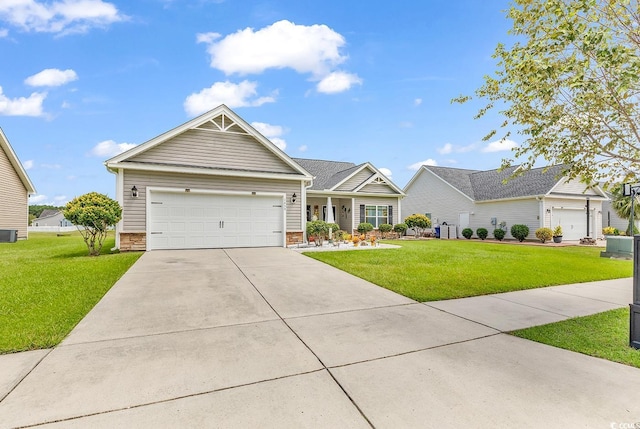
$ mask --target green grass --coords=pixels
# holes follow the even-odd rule
[[[593,315],[571,319],[564,321],[525,329],[512,332],[511,334],[523,338],[584,354],[609,360],[640,368],[640,351],[629,347],[629,308],[622,308]]]
[[[0,243],[0,353],[5,353],[52,347],[60,343],[73,328],[95,305],[102,297],[139,257],[140,253],[109,254],[109,249],[114,246],[114,239],[112,234],[105,240],[102,256],[88,258],[86,246],[78,232],[66,236],[57,236],[53,233],[29,233],[29,239],[15,243]]]
[[[606,259],[599,256],[601,249],[594,247],[552,247],[500,244],[475,241],[426,240],[422,241],[400,241],[387,242],[397,244],[403,248],[370,251],[308,252],[307,256],[324,262],[376,284],[418,301],[428,301],[457,298],[505,292],[555,285],[628,277],[632,276],[632,261]]]

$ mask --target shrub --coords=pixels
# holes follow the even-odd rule
[[[471,238],[473,234],[473,230],[470,228],[464,228],[461,233],[466,239],[470,239]]]
[[[498,241],[502,241],[505,235],[505,231],[502,229],[498,228],[493,231],[493,235]]]
[[[408,228],[406,224],[404,223],[401,223],[394,225],[393,230],[395,232],[402,236],[403,235],[405,234]]]
[[[372,231],[374,228],[372,224],[367,222],[362,222],[364,223],[360,223],[357,227],[357,231],[362,234],[365,234]]]
[[[616,228],[609,226],[604,228],[603,229],[602,231],[604,235],[617,235],[619,234],[619,232]],[[617,231],[617,234],[616,233]]]
[[[351,241],[352,238],[351,234],[345,233],[343,236],[343,240],[346,241]]]
[[[72,223],[77,226],[79,231],[83,238],[88,250],[90,256],[99,256],[108,229],[118,223],[121,219],[122,209],[118,202],[103,194],[95,192],[91,192],[75,198],[66,205],[63,211],[64,217]]]
[[[408,228],[411,228],[415,230],[416,237],[421,237],[424,229],[431,227],[431,221],[426,215],[420,214],[413,214],[405,218],[404,222]]]
[[[381,233],[383,238],[384,238],[387,233],[392,231],[393,227],[391,224],[380,224],[378,228]]]
[[[519,241],[522,242],[529,234],[529,227],[523,224],[514,224],[511,228],[511,235]]]
[[[543,243],[552,239],[553,233],[553,232],[550,228],[542,227],[543,228],[538,228],[535,232],[535,236]]]
[[[561,237],[563,233],[562,228],[559,224],[558,226],[554,228],[553,233],[553,237]]]
[[[488,230],[485,228],[478,228],[476,231],[476,235],[482,240],[486,239],[488,235]]]

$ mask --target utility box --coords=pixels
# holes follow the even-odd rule
[[[12,243],[17,241],[17,230],[5,229],[0,229],[0,242],[7,242]]]
[[[443,239],[457,239],[457,229],[456,225],[441,225],[440,230],[440,238]]]

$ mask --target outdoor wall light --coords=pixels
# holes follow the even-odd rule
[[[138,190],[136,186],[134,185],[131,189],[131,195],[133,198],[137,198],[138,196]]]
[[[296,202],[297,197],[296,193],[293,193],[292,197],[291,198],[291,202],[292,204]]]
[[[551,213],[551,209],[547,208],[546,211],[546,213]]]

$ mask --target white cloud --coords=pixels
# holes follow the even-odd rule
[[[350,89],[355,84],[362,84],[362,80],[357,75],[339,71],[337,71],[329,74],[322,79],[317,85],[317,92],[330,94],[342,92]]]
[[[34,164],[34,161],[32,160],[27,160],[23,162],[23,166],[25,170],[28,170],[32,168]]]
[[[22,97],[11,99],[4,95],[2,88],[0,85],[0,115],[11,116],[39,116],[43,115],[43,102],[47,95],[46,93],[33,92],[29,97]]]
[[[382,167],[383,168],[379,168],[379,171],[388,178],[391,179],[392,177],[392,172],[390,169]]]
[[[45,195],[38,194],[40,195],[35,195],[29,196],[29,204],[37,204],[45,201],[49,198]]]
[[[202,89],[200,92],[189,95],[184,102],[185,111],[190,115],[195,116],[203,113],[216,107],[221,104],[225,104],[231,108],[251,106],[259,106],[263,104],[275,101],[275,96],[257,97],[257,83],[245,80],[237,84],[227,81],[214,83],[211,87]]]
[[[325,76],[337,65],[343,63],[348,57],[340,53],[340,48],[345,45],[345,38],[325,25],[317,25],[305,26],[282,20],[256,31],[251,28],[245,28],[218,40],[220,36],[215,33],[198,34],[198,41],[208,44],[208,52],[211,56],[211,67],[218,69],[229,75],[235,73],[242,75],[249,74],[258,74],[272,68],[278,69],[290,68],[300,73],[310,73],[315,76]]]
[[[415,163],[407,167],[410,170],[418,170],[421,166],[425,165],[430,166],[437,166],[437,162],[435,160],[431,159],[426,159],[426,160]]]
[[[275,145],[279,148],[284,151],[286,148],[286,141],[279,137],[284,133],[284,129],[282,126],[267,124],[269,123],[256,122],[252,122],[251,125],[259,132],[266,137]]]
[[[117,143],[112,140],[108,140],[97,143],[90,152],[90,155],[94,156],[103,157],[110,157],[115,156],[132,148],[136,146],[136,144],[124,143]]]
[[[414,105],[417,106],[421,105],[423,101],[421,98],[416,98],[414,101]]]
[[[127,17],[119,12],[115,5],[101,0],[64,0],[49,2],[39,2],[35,0],[3,0],[0,4],[0,19],[26,31],[45,32],[65,34],[86,32],[93,27],[105,27],[113,23],[125,20]]]
[[[221,34],[213,32],[209,32],[207,33],[199,33],[196,35],[196,39],[197,43],[199,43],[212,44],[213,42],[221,37]]]
[[[43,86],[51,87],[60,86],[78,79],[78,77],[75,71],[71,69],[64,70],[54,69],[46,69],[25,79],[25,83],[30,86],[40,87]]]
[[[7,37],[9,33],[8,29],[0,29],[0,38],[2,38]]]
[[[518,146],[517,142],[507,139],[504,139],[496,141],[490,143],[482,149],[482,152],[489,153],[495,152],[506,151],[510,150]]]
[[[302,152],[306,152],[308,150],[308,146],[306,145],[302,145],[298,147],[298,151]]]
[[[437,149],[437,152],[440,154],[450,154],[453,150],[453,145],[449,143],[447,143],[441,148]]]
[[[53,200],[59,205],[63,205],[67,203],[68,201],[68,200],[67,196],[63,195],[57,195],[59,196],[55,196]]]

